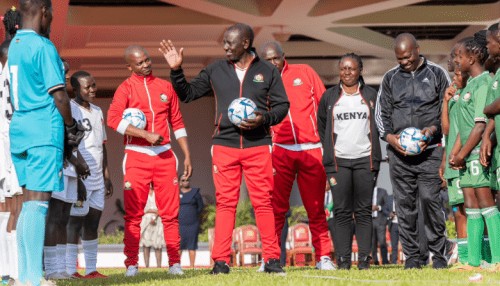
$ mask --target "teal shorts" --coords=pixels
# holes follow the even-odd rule
[[[25,186],[27,190],[43,192],[59,192],[64,190],[63,171],[63,151],[60,149],[53,146],[41,146],[31,148],[19,154],[12,154],[13,163],[18,176],[19,184],[21,187]]]
[[[449,201],[449,206],[453,206],[465,203],[464,202],[464,197],[463,192],[460,186],[460,179],[458,178],[454,178],[452,179],[448,179],[447,182]]]
[[[466,170],[460,170],[460,184],[461,188],[475,188],[490,187],[490,167],[485,167],[480,164],[479,160],[473,160],[466,163]]]

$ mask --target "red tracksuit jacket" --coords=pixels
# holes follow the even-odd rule
[[[289,65],[285,60],[282,76],[283,83],[290,102],[290,108],[288,114],[280,124],[272,127],[273,133],[273,143],[292,145],[294,144],[313,143],[317,143],[321,141],[317,131],[316,116],[318,105],[322,96],[326,89],[320,78],[317,74],[309,65],[299,64]]]
[[[108,126],[112,128],[120,133],[124,134],[125,130],[128,125],[128,121],[122,119],[123,111],[127,108],[137,108],[144,112],[147,122],[145,130],[162,135],[165,140],[159,145],[165,145],[170,143],[170,133],[168,124],[170,123],[173,129],[176,134],[185,133],[185,128],[179,106],[178,98],[172,86],[168,81],[155,77],[151,74],[146,77],[138,76],[132,73],[132,76],[123,82],[116,91],[107,116]],[[132,136],[125,136],[125,145],[129,145],[152,146],[146,139]]]

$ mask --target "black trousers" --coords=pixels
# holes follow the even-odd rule
[[[356,221],[355,233],[358,245],[358,251],[359,260],[370,259],[372,239],[372,200],[373,192],[377,177],[379,171],[371,171],[370,157],[366,157],[358,159],[348,159],[336,158],[338,169],[337,173],[327,173],[330,184],[335,183],[332,187],[332,196],[334,203],[334,213],[336,232],[336,255],[340,261],[351,261],[352,247],[352,235],[353,213]]]
[[[328,227],[331,237],[335,251],[335,257],[338,261],[337,242],[336,235],[337,233],[335,223],[336,225],[335,218],[333,217],[327,221]],[[333,257],[332,258],[333,260]]]
[[[394,223],[390,224],[390,235],[392,251],[391,258],[391,264],[397,264],[398,262],[398,255],[399,235],[399,228],[398,223]]]
[[[445,253],[446,249],[446,234],[445,216],[441,208],[439,194],[442,181],[440,179],[438,170],[442,159],[442,148],[434,148],[416,156],[408,156],[404,157],[398,154],[390,146],[388,149],[390,174],[399,226],[400,237],[402,248],[406,258],[406,262],[414,262],[418,263],[420,259],[419,239],[418,235],[419,229],[417,225],[418,211],[417,199],[421,204],[421,213],[423,217],[425,234],[429,251],[433,253],[433,261],[442,263],[446,265]]]
[[[380,247],[380,251],[382,260],[382,264],[388,264],[387,252],[386,229],[386,225],[384,221],[386,221],[386,217],[382,215],[380,210],[378,216],[383,216],[383,222],[380,217],[376,218],[373,218],[373,222],[372,255],[375,265],[378,265],[378,256],[377,258],[378,251],[378,247]]]

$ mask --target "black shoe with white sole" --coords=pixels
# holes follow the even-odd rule
[[[219,274],[228,274],[230,271],[229,265],[224,261],[216,261],[214,266],[210,274],[216,275]]]
[[[264,270],[267,273],[275,273],[285,275],[286,273],[282,268],[280,261],[280,259],[269,259],[267,263],[265,263]]]

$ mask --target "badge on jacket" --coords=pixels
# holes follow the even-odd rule
[[[463,100],[466,101],[468,101],[470,99],[471,95],[470,91],[469,93],[468,91],[464,96]]]
[[[335,178],[333,177],[331,177],[329,181],[331,187],[335,186],[336,184],[337,186],[337,182]]]
[[[493,85],[493,89],[497,89],[498,87],[498,81],[495,81]]]
[[[165,94],[161,94],[160,97],[162,102],[168,102],[168,98]]]
[[[264,82],[264,78],[262,74],[257,74],[256,76],[255,74],[253,81],[256,82]]]
[[[302,80],[300,78],[296,78],[293,82],[293,86],[299,86],[303,84]]]

